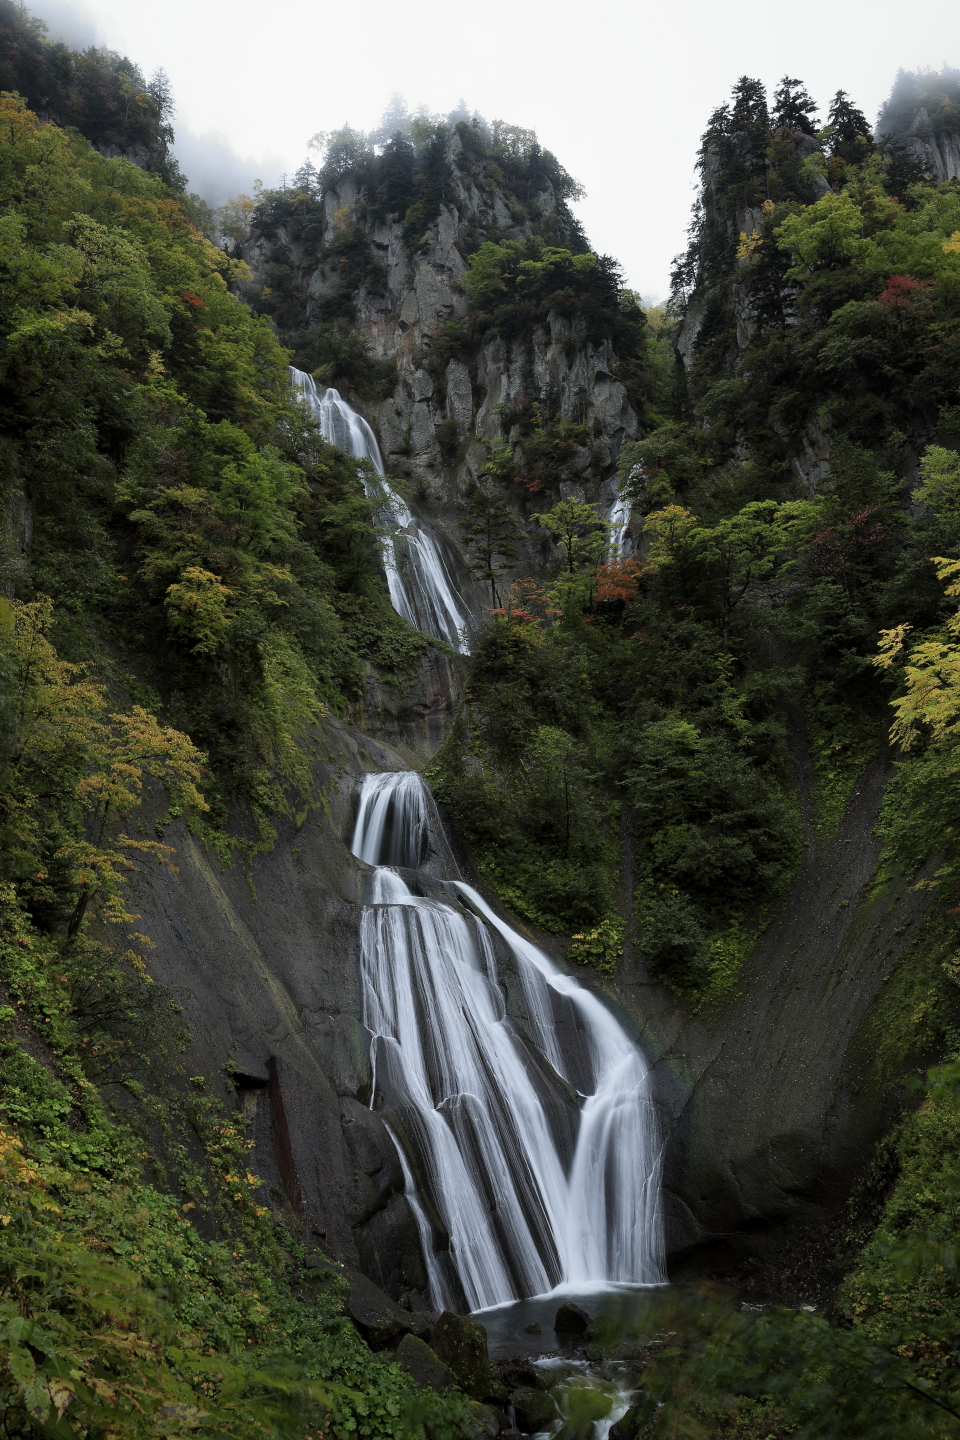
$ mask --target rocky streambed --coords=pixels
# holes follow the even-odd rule
[[[417,1384],[445,1392],[457,1387],[472,1399],[473,1436],[509,1440],[531,1437],[553,1440],[631,1440],[640,1435],[651,1405],[642,1391],[642,1369],[663,1345],[660,1289],[613,1287],[577,1297],[565,1293],[536,1297],[474,1316],[428,1310],[421,1296],[413,1291],[395,1302],[358,1272],[350,1272],[349,1315],[377,1354],[400,1365]]]

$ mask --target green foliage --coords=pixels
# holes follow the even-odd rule
[[[206,784],[209,823],[220,826],[231,798],[252,808],[261,846],[272,842],[272,815],[303,805],[312,788],[305,740],[327,706],[344,706],[357,691],[365,658],[405,664],[421,645],[390,607],[363,490],[353,462],[323,442],[314,423],[292,399],[286,358],[267,328],[227,290],[246,270],[209,244],[157,181],[124,161],[106,159],[53,125],[41,125],[19,100],[7,98],[0,156],[0,182],[5,206],[0,339],[0,418],[7,448],[9,481],[28,495],[36,521],[30,573],[23,581],[55,600],[59,644],[88,660],[93,632],[104,645],[133,649],[159,702],[169,704],[211,762]]]
[[[882,670],[896,674],[899,692],[891,703],[895,714],[890,733],[908,753],[898,766],[897,780],[886,799],[879,829],[887,843],[886,861],[897,859],[912,872],[936,855],[941,862],[933,878],[920,883],[933,887],[944,882],[955,888],[959,878],[955,828],[960,792],[957,785],[957,729],[960,712],[960,619],[954,609],[943,626],[906,640],[912,627],[906,623],[880,634],[880,653],[873,662]],[[938,448],[928,459],[925,475],[926,488],[937,493],[941,510],[949,515],[955,454]],[[936,557],[933,562],[947,598],[955,605],[960,595],[959,560]]]
[[[755,927],[762,906],[784,882],[798,859],[799,841],[793,807],[769,783],[730,733],[703,734],[689,721],[675,717],[632,727],[622,741],[625,764],[622,780],[638,837],[643,839],[636,863],[642,879],[636,897],[642,947],[655,973],[679,989],[707,994],[725,988],[730,976],[729,931]],[[722,931],[727,943],[711,946],[711,931]]]
[[[538,236],[526,241],[485,242],[471,257],[464,279],[472,325],[482,336],[499,334],[508,339],[526,332],[535,324],[544,323],[551,312],[582,321],[585,339],[612,339],[618,353],[629,359],[643,351],[646,325],[631,296],[623,291],[618,266],[608,257],[599,257],[592,252],[578,253],[544,243]]]
[[[582,484],[598,481],[597,454],[586,424],[551,409],[539,400],[522,400],[515,405],[500,406],[501,424],[516,439],[509,441],[500,437],[490,443],[482,475],[503,483],[516,482],[534,495],[544,492],[556,494],[563,481],[575,480]],[[586,458],[589,468],[585,474],[583,462]]]
[[[520,532],[517,516],[489,482],[481,481],[463,502],[460,526],[464,548],[467,554],[469,573],[482,583],[490,587],[491,608],[496,608],[500,602],[498,580],[517,561]]]
[[[182,190],[186,183],[169,148],[174,138],[168,119],[174,105],[166,76],[159,70],[148,84],[136,64],[112,51],[91,47],[78,54],[62,43],[48,40],[44,21],[13,0],[2,0],[0,7],[0,91],[21,93],[32,110],[43,112],[60,125],[74,128],[99,149],[115,145],[122,153],[145,155],[144,169],[157,174],[175,190]]]
[[[573,934],[569,957],[578,963],[592,964],[600,975],[613,975],[622,956],[627,924],[621,919],[617,917],[604,920],[588,931]]]
[[[119,895],[125,873],[134,867],[132,853],[163,861],[170,853],[158,843],[132,839],[121,831],[124,819],[140,804],[144,783],[159,782],[182,814],[197,814],[207,808],[197,788],[204,760],[184,734],[160,725],[142,706],[122,714],[111,713],[103,687],[84,679],[82,667],[60,662],[47,636],[54,615],[49,600],[14,604],[11,631],[0,636],[10,680],[14,731],[0,796],[0,825],[4,843],[0,879],[12,883],[36,918],[50,927],[67,918],[67,935],[76,936],[90,901],[110,920],[129,920]]]
[[[595,924],[609,913],[618,845],[610,832],[613,806],[602,782],[597,750],[604,742],[589,731],[591,706],[584,685],[592,660],[573,634],[543,629],[518,617],[529,612],[514,611],[513,618],[495,618],[476,645],[469,685],[471,710],[457,726],[426,773],[440,798],[450,809],[480,866],[514,910],[544,929],[562,933]]]
[[[558,502],[551,511],[541,513],[535,518],[550,534],[562,555],[562,568],[568,578],[586,569],[595,570],[600,557],[609,543],[609,528],[602,519],[597,506],[571,498]]]
[[[954,517],[960,516],[960,454],[940,446],[930,445],[921,457],[920,468],[921,482],[915,493],[916,499],[943,515]]]
[[[750,1440],[876,1440],[894,1435],[909,1440],[956,1435],[958,1414],[949,1386],[929,1386],[906,1357],[870,1340],[862,1331],[837,1328],[818,1315],[778,1308],[761,1313],[679,1297],[657,1306],[658,1355],[644,1373],[645,1412],[651,1423],[650,1435],[668,1437],[718,1435]]]

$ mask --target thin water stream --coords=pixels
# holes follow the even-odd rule
[[[631,503],[620,495],[619,486],[606,520],[611,527],[608,551],[608,560],[616,559],[627,555],[632,546],[630,537]]]
[[[433,1305],[476,1311],[570,1287],[662,1284],[664,1276],[659,1190],[660,1144],[647,1063],[639,1048],[604,1004],[498,916],[459,875],[418,877],[431,834],[443,832],[429,789],[415,771],[370,775],[364,780],[352,844],[354,854],[374,867],[361,923],[363,1020],[371,1034],[374,1081],[371,1107],[382,1111],[401,1154],[407,1191],[420,1231]]]

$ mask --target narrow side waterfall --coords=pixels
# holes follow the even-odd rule
[[[374,1082],[371,1106],[382,1112],[399,1149],[408,1194],[419,1227],[434,1305],[457,1306],[459,1289],[474,1311],[570,1285],[657,1284],[665,1280],[659,1195],[660,1143],[646,1059],[602,1002],[496,915],[477,892],[455,875],[444,881],[424,875],[422,886],[433,898],[419,896],[393,867],[415,871],[422,865],[430,830],[441,830],[431,793],[415,771],[368,776],[364,781],[351,849],[375,868],[361,922],[364,1023],[372,1034]]]
[[[465,654],[474,619],[450,577],[443,555],[432,533],[414,515],[385,478],[382,457],[372,428],[331,386],[321,395],[311,375],[291,367],[292,384],[315,415],[325,439],[355,458],[369,461],[382,481],[374,487],[366,476],[362,477],[367,497],[379,502],[374,524],[378,531],[391,602],[400,615],[423,633],[439,636]]]
[[[624,557],[632,547],[630,542],[629,531],[631,516],[631,503],[622,497],[618,489],[606,519],[611,527],[607,557],[608,561]]]

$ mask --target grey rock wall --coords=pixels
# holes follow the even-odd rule
[[[244,1113],[253,1145],[249,1167],[264,1181],[259,1200],[346,1266],[357,1267],[393,1294],[426,1289],[416,1225],[403,1194],[403,1179],[395,1150],[379,1116],[368,1109],[372,1083],[368,1033],[362,1024],[358,922],[369,868],[350,853],[357,795],[365,773],[422,765],[439,744],[458,691],[457,661],[430,651],[402,694],[408,703],[389,710],[369,698],[389,689],[371,676],[367,699],[377,730],[391,730],[397,749],[343,723],[330,722],[318,740],[315,776],[317,802],[299,829],[287,822],[271,852],[226,868],[181,826],[171,827],[167,839],[176,847],[176,872],[143,865],[130,885],[130,900],[153,944],[150,971],[180,1005],[192,1040],[184,1062],[186,1074],[206,1077],[207,1089]],[[448,873],[451,862],[444,835],[432,839],[437,872]]]
[[[833,843],[818,847],[811,828],[802,870],[751,955],[732,998],[704,1013],[692,1015],[633,961],[616,990],[653,1058],[666,1135],[664,1197],[668,1242],[674,1273],[724,1273],[772,1290],[816,1284],[847,1197],[906,1097],[878,1068],[873,1016],[884,982],[912,942],[929,900],[903,883],[873,888],[880,850],[872,832],[890,770],[880,755],[863,774],[844,821]]]
[[[916,116],[907,134],[900,137],[911,154],[924,165],[935,180],[940,184],[960,177],[960,135],[955,132],[945,132],[938,135],[931,130],[929,113],[922,108]]]
[[[490,340],[476,362],[439,358],[435,334],[446,321],[462,319],[468,310],[463,278],[467,268],[467,236],[520,240],[532,234],[529,222],[516,220],[495,188],[480,176],[480,183],[457,167],[461,140],[454,134],[447,149],[453,172],[449,196],[413,254],[404,243],[402,221],[360,223],[373,252],[385,269],[383,294],[361,290],[356,297],[357,329],[378,359],[396,363],[398,379],[390,397],[370,407],[349,396],[376,430],[389,474],[409,477],[419,506],[456,544],[455,506],[485,463],[489,440],[515,437],[505,427],[499,407],[523,400],[542,399],[565,416],[588,424],[594,437],[593,454],[574,455],[564,492],[607,501],[621,444],[637,435],[637,418],[624,388],[612,372],[612,345],[587,342],[582,325],[553,312],[528,343]],[[325,247],[331,243],[346,211],[355,220],[360,197],[353,179],[324,194]],[[336,267],[322,258],[312,270],[287,234],[278,236],[302,270],[310,297],[317,301],[336,285]],[[271,245],[255,237],[243,252],[256,278],[263,278]],[[458,447],[455,460],[444,457],[437,431],[441,423],[454,420]],[[539,209],[546,214],[557,208],[551,189],[536,197]]]

